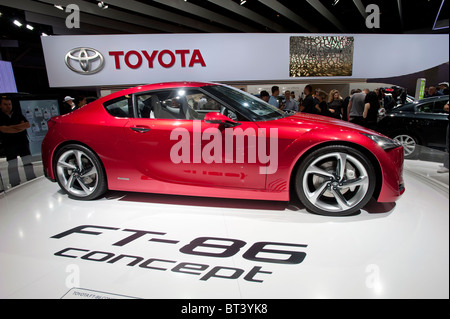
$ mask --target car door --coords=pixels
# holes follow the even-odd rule
[[[239,125],[225,129],[218,124],[208,123],[202,120],[210,107],[213,112],[228,112],[227,107],[214,100],[212,96],[203,97],[203,92],[197,89],[180,88],[154,91],[135,95],[134,99],[137,116],[129,121],[125,127],[125,132],[129,145],[132,160],[140,175],[140,180],[153,181],[161,181],[191,185],[217,187],[234,187],[256,189],[263,189],[265,185],[265,175],[260,173],[261,164],[257,161],[236,161],[242,154],[246,160],[256,150],[248,141],[244,144],[237,142],[245,139],[250,140],[252,134],[257,135],[259,130],[256,124],[250,121],[240,121]],[[233,142],[233,154],[229,153],[230,148],[226,141],[231,135]],[[210,102],[208,107],[204,104],[203,98]]]
[[[421,132],[422,137],[426,140],[426,145],[429,147],[445,147],[446,121],[446,116],[443,114],[437,113],[437,109],[439,106],[433,101],[429,101],[418,105],[416,107],[415,119],[413,120],[416,122],[415,129]],[[442,104],[441,109],[444,108]]]
[[[433,107],[433,115],[432,124],[429,130],[428,134],[429,138],[428,140],[429,146],[434,147],[441,148],[445,148],[445,146],[448,122],[448,113],[443,110],[445,104],[448,103],[448,98],[441,98],[435,101]]]

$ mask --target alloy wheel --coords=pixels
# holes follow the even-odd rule
[[[404,156],[407,157],[412,156],[416,150],[417,144],[414,138],[408,135],[403,134],[395,137],[394,136],[394,140],[396,140],[402,144],[404,151]]]
[[[307,164],[300,168],[300,174],[297,181],[297,191],[301,200],[307,208],[316,213],[326,215],[348,215],[354,213],[363,205],[365,205],[372,195],[373,191],[374,174],[372,168],[366,159],[354,153],[346,151],[334,151],[332,152],[324,152],[311,155]]]
[[[99,181],[99,172],[92,158],[84,151],[77,149],[70,149],[60,155],[57,160],[56,168],[57,176],[61,186],[71,195],[80,198],[84,198],[90,196],[96,191]]]

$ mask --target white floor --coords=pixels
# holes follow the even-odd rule
[[[106,199],[88,202],[70,200],[60,192],[58,186],[42,177],[11,190],[0,196],[0,298],[300,298],[449,298],[449,209],[448,174],[438,175],[436,171],[438,164],[418,161],[405,161],[406,192],[396,204],[371,204],[355,216],[339,218],[326,217],[309,214],[301,205],[275,202],[217,199],[116,192],[109,193]],[[121,255],[135,256],[115,259]]]

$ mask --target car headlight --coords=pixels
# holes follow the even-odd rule
[[[366,136],[372,140],[379,145],[382,149],[387,150],[399,147],[401,144],[399,141],[395,140],[389,138],[376,135],[361,133],[361,134]]]

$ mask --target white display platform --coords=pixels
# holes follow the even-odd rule
[[[396,204],[371,203],[357,215],[337,218],[313,215],[295,203],[218,199],[119,192],[110,192],[106,198],[88,202],[71,200],[59,190],[59,186],[41,177],[0,195],[0,298],[202,298],[252,299],[264,298],[449,298],[449,217],[448,174],[435,179],[431,175],[439,164],[405,160],[405,193]]]

